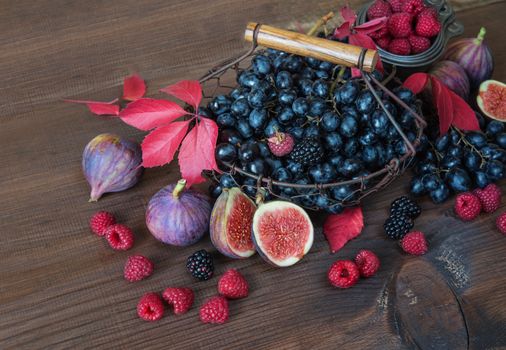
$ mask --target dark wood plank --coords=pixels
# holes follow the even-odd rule
[[[184,270],[185,259],[194,249],[205,248],[215,252],[207,238],[188,250],[164,246],[151,238],[144,224],[144,209],[150,197],[160,188],[179,177],[175,166],[147,170],[141,183],[129,191],[103,197],[97,204],[87,203],[88,189],[80,170],[81,149],[96,134],[109,131],[142,140],[143,134],[115,120],[92,117],[82,108],[60,102],[65,96],[106,100],[119,94],[123,77],[134,70],[147,79],[151,96],[162,86],[184,78],[197,78],[220,60],[243,51],[242,31],[249,20],[292,28],[297,20],[305,27],[336,6],[336,1],[231,1],[176,1],[146,0],[69,2],[60,0],[34,2],[25,0],[3,6],[0,16],[0,77],[0,135],[3,165],[0,169],[0,231],[2,235],[0,282],[0,349],[66,348],[93,349],[129,348],[150,349],[242,348],[268,349],[349,348],[442,348],[504,348],[506,344],[506,291],[503,284],[506,270],[504,237],[494,230],[494,215],[484,215],[469,225],[455,219],[450,202],[438,207],[423,199],[424,214],[417,222],[417,228],[427,233],[431,249],[422,259],[403,255],[395,244],[383,238],[381,226],[391,199],[405,193],[409,175],[403,176],[387,190],[370,197],[364,204],[366,227],[362,235],[332,256],[321,233],[322,215],[313,215],[318,231],[313,250],[300,264],[288,269],[273,269],[258,257],[236,262],[216,254],[217,275],[232,267],[240,268],[251,283],[251,297],[231,303],[231,321],[225,326],[212,327],[198,322],[198,304],[216,293],[216,279],[196,284]],[[178,317],[171,315],[152,325],[138,320],[135,309],[138,298],[147,291],[159,291],[170,285],[188,285],[196,289],[196,306],[186,315]],[[326,282],[326,269],[336,258],[351,258],[361,247],[377,251],[383,265],[378,275],[348,290],[333,290]],[[506,12],[506,2],[459,13],[470,37],[485,22],[497,64],[495,79],[506,81],[506,73],[502,15]],[[136,231],[136,245],[131,252],[113,253],[103,241],[90,234],[86,221],[98,209],[108,209]],[[121,276],[125,257],[134,252],[150,256],[156,264],[156,274],[141,283],[127,284]]]

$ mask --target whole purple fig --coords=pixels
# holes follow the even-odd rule
[[[469,80],[466,73],[463,68],[456,63],[452,61],[445,60],[439,62],[431,69],[429,73],[437,78],[445,85],[465,100],[467,100],[469,96],[470,92],[470,85]]]
[[[86,146],[83,153],[82,164],[83,171],[86,178],[91,187],[90,201],[96,201],[105,193],[123,191],[133,186],[138,182],[143,170],[141,166],[142,160],[142,153],[139,144],[134,141],[127,140],[113,134],[105,133],[97,136],[90,141]]]
[[[444,55],[444,59],[456,62],[466,71],[472,88],[478,87],[482,82],[491,78],[494,67],[493,57],[490,49],[484,41],[486,30],[482,27],[477,37],[475,38],[467,38],[461,39],[452,43],[448,46]]]
[[[146,213],[146,223],[149,230],[154,237],[164,243],[177,246],[188,246],[193,244],[200,240],[209,229],[209,224],[211,212],[211,206],[210,199],[205,195],[191,189],[185,189],[187,182],[183,179],[174,184],[169,185],[163,188],[150,199]]]

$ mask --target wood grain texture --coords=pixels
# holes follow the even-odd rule
[[[222,59],[239,54],[247,45],[241,40],[247,21],[267,23],[284,28],[293,28],[296,19],[305,27],[337,6],[335,1],[273,0],[240,1],[236,0],[190,1],[144,0],[106,1],[22,0],[4,1],[0,15],[0,132],[2,164],[0,168],[0,264],[0,349],[436,349],[445,348],[498,349],[506,347],[505,238],[494,229],[495,214],[481,216],[474,223],[463,223],[454,217],[451,201],[438,207],[426,199],[422,200],[423,215],[416,223],[416,228],[427,232],[431,251],[421,259],[403,255],[396,244],[384,238],[381,227],[391,200],[407,192],[409,174],[396,181],[388,190],[371,196],[363,206],[366,226],[361,236],[332,256],[320,230],[323,216],[315,215],[316,237],[312,251],[302,262],[288,269],[274,269],[257,257],[236,262],[216,254],[216,275],[232,267],[241,269],[252,286],[249,298],[231,303],[231,317],[228,325],[215,327],[198,322],[198,305],[216,293],[216,278],[198,284],[184,270],[185,258],[195,249],[205,248],[216,253],[208,238],[190,249],[167,247],[153,240],[144,225],[144,211],[149,198],[159,189],[179,177],[175,166],[147,170],[139,185],[123,193],[107,195],[96,204],[87,203],[89,189],[80,171],[82,147],[98,133],[111,132],[141,140],[144,135],[114,119],[93,117],[83,107],[62,103],[61,98],[86,98],[106,101],[120,94],[123,76],[136,71],[148,80],[150,97],[156,95],[159,88],[184,78],[197,78]],[[175,317],[169,313],[161,322],[150,324],[139,320],[134,309],[141,294],[179,285],[192,286],[196,292],[195,307],[186,315]],[[378,275],[348,290],[333,290],[326,281],[326,270],[336,258],[351,258],[361,248],[375,250],[383,263]],[[506,81],[506,49],[503,36],[505,1],[458,14],[466,26],[466,36],[473,36],[485,22],[497,65],[494,78]],[[136,233],[136,244],[131,252],[113,252],[103,241],[90,233],[87,223],[91,215],[102,208],[111,211]],[[141,283],[127,284],[121,274],[126,257],[133,253],[146,254],[156,263],[156,274]]]
[[[357,68],[360,63],[361,48],[355,46],[332,41],[291,31],[262,24],[249,22],[244,36],[246,41],[253,42],[256,30],[258,31],[256,39],[259,46],[275,49],[307,57],[311,57],[341,65],[348,67]],[[366,50],[363,61],[363,69],[367,72],[372,72],[379,58],[379,56],[376,50]]]

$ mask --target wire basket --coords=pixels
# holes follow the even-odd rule
[[[253,55],[261,51],[260,46],[271,48],[302,56],[311,57],[343,66],[358,68],[362,74],[358,81],[371,91],[379,106],[386,114],[406,145],[407,152],[401,157],[390,159],[385,167],[367,175],[331,183],[300,184],[277,181],[269,177],[249,173],[235,164],[222,164],[223,173],[214,172],[206,172],[206,176],[217,183],[223,174],[230,174],[234,179],[238,176],[254,179],[256,184],[254,196],[251,190],[245,192],[255,199],[263,198],[270,199],[275,198],[294,202],[309,210],[326,210],[332,213],[339,213],[344,207],[358,205],[363,198],[386,187],[409,167],[420,144],[426,123],[417,110],[412,109],[384,85],[388,84],[401,85],[394,75],[395,71],[380,83],[373,74],[378,57],[377,52],[329,40],[309,36],[255,23],[249,23],[244,37],[252,43],[250,49],[242,55],[228,59],[212,69],[200,79],[206,99],[210,99],[218,93],[228,92],[235,88],[235,77],[249,65]],[[413,115],[416,125],[416,139],[410,141],[395,119],[385,106],[376,89],[379,90]],[[328,200],[328,204],[324,207],[314,204],[307,205],[309,199],[324,195]],[[331,193],[344,188],[348,194],[344,197],[335,196]],[[237,182],[237,186],[244,190],[251,186]],[[340,116],[340,112],[334,103],[334,109]],[[292,195],[286,195],[287,191]]]

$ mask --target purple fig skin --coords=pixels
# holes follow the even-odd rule
[[[446,60],[438,63],[431,69],[429,73],[437,78],[445,85],[465,100],[469,99],[470,89],[470,83],[466,73],[464,69],[455,62]]]
[[[188,246],[193,244],[200,240],[209,230],[209,223],[211,212],[211,207],[210,198],[204,194],[190,189],[185,189],[186,184],[186,180],[181,180],[176,184],[172,184],[163,188],[150,199],[146,213],[146,225],[153,236],[158,240],[166,244],[177,246]]]
[[[448,46],[444,55],[444,59],[456,62],[466,71],[472,88],[477,88],[482,82],[491,78],[494,68],[494,62],[491,50],[488,45],[484,43],[484,39],[486,32],[485,28],[481,28],[480,32],[476,38],[469,38],[461,39],[452,43]]]
[[[88,143],[83,151],[82,162],[83,173],[91,187],[90,202],[98,200],[104,193],[119,192],[132,187],[138,182],[142,174],[143,170],[141,166],[142,160],[142,153],[139,144],[134,141],[124,139],[117,135],[106,133],[97,136]]]

